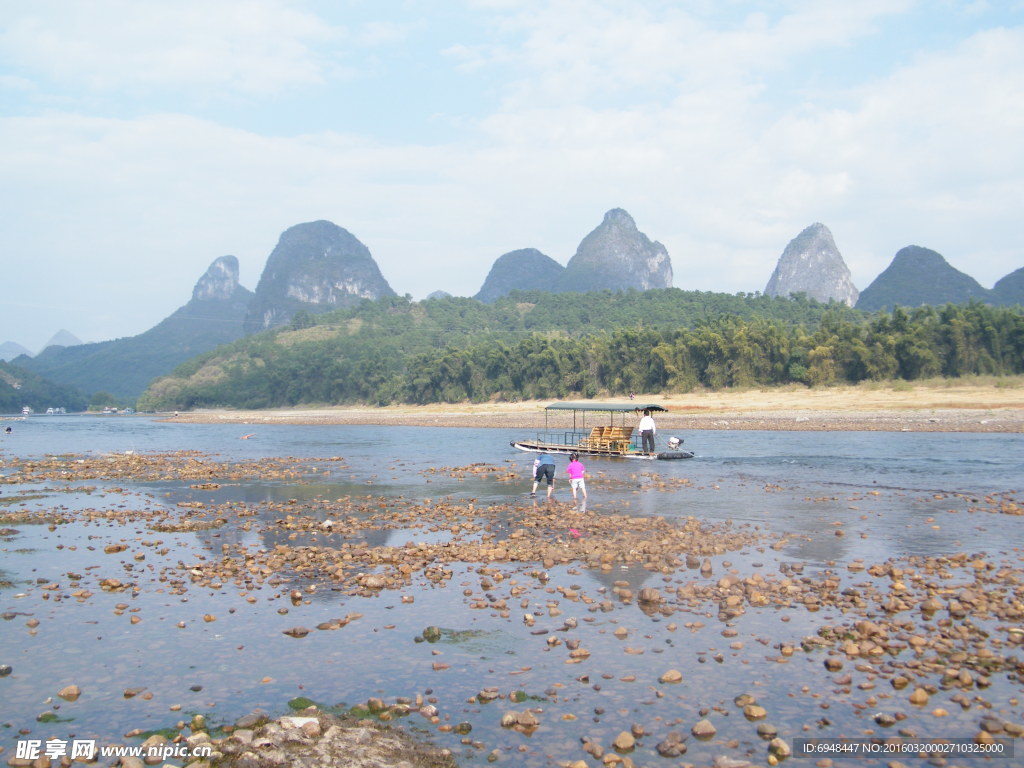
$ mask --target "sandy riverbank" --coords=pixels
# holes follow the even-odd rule
[[[657,403],[670,411],[658,416],[660,428],[677,430],[714,429],[982,432],[1024,432],[1024,379],[1012,379],[1009,386],[971,383],[946,383],[906,386],[868,385],[811,389],[800,387],[660,395],[638,395],[633,403]],[[406,405],[382,407],[329,406],[255,411],[237,410],[200,410],[167,416],[168,421],[203,423],[274,424],[356,424],[516,428],[536,428],[544,426],[543,409],[551,400],[510,403]],[[623,398],[615,398],[615,402],[630,402]]]

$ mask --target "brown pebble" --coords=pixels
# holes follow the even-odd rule
[[[913,691],[909,697],[910,704],[919,705],[927,704],[929,697],[927,691],[919,687]]]
[[[80,697],[81,693],[79,686],[72,684],[60,690],[57,695],[61,698],[67,701],[75,701]]]
[[[690,731],[697,739],[705,739],[713,737],[718,731],[708,719],[703,719],[694,724]]]
[[[629,731],[621,731],[613,742],[613,747],[619,751],[631,751],[635,746],[635,737]]]

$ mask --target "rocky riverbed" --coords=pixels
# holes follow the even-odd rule
[[[63,456],[3,461],[1,537],[13,551],[26,528],[43,526],[54,535],[77,525],[90,534],[78,541],[59,540],[54,553],[75,552],[75,567],[5,587],[3,621],[29,644],[53,641],[76,606],[100,602],[122,620],[121,631],[164,621],[164,634],[206,624],[227,631],[249,610],[276,608],[277,626],[261,618],[254,642],[292,642],[299,660],[311,639],[369,630],[359,605],[376,608],[372,633],[386,633],[426,599],[482,616],[512,638],[516,664],[489,661],[509,684],[482,678],[461,701],[442,690],[460,663],[444,614],[418,626],[414,646],[430,685],[384,697],[375,688],[396,688],[382,680],[342,712],[300,696],[261,713],[209,726],[206,717],[174,719],[161,738],[184,745],[212,744],[214,756],[196,764],[241,766],[322,765],[442,767],[456,764],[458,755],[500,764],[588,766],[774,765],[791,755],[793,739],[800,736],[957,737],[982,745],[1024,734],[1024,578],[1019,549],[997,554],[966,550],[935,555],[853,560],[812,568],[776,555],[805,535],[774,531],[763,526],[633,514],[623,507],[582,510],[566,503],[478,503],[471,498],[394,498],[369,494],[336,498],[156,503],[129,490],[137,483],[178,482],[211,496],[240,482],[307,483],[348,469],[343,457],[230,462],[191,451],[148,455]],[[76,710],[76,703],[118,683],[82,680],[38,695],[42,711],[26,701],[24,718],[3,724],[26,739]],[[1006,521],[1024,515],[1024,506],[1014,493],[972,498],[932,498],[936,510]],[[507,465],[480,463],[431,469],[423,478],[521,483]],[[103,503],[32,508],[31,494],[95,494]],[[693,490],[689,481],[647,473],[642,482],[667,493]],[[17,655],[0,659],[0,696],[22,673]],[[172,600],[197,605],[192,620],[166,621]],[[347,607],[333,616],[314,610],[321,595]],[[601,703],[614,690],[641,703],[636,707]],[[123,699],[154,697],[145,687],[123,690]],[[9,745],[3,755],[9,765],[50,765],[12,757]],[[852,509],[871,502],[872,490],[848,501]],[[839,521],[825,534],[843,538],[849,526]],[[970,765],[968,759],[936,758],[936,765]],[[384,543],[372,543],[382,530],[400,533]],[[183,545],[189,536],[201,537],[201,548]],[[138,742],[146,733],[140,728],[127,731]]]

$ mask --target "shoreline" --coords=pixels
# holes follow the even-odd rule
[[[638,395],[633,402],[625,398],[606,398],[613,402],[662,405],[668,412],[656,414],[659,430],[874,431],[1024,433],[1024,390],[1011,387],[964,385],[960,386],[919,386],[904,390],[862,386],[819,389],[752,390],[664,395]],[[207,409],[159,415],[160,420],[179,423],[408,426],[541,429],[545,426],[544,407],[554,399],[505,403],[368,406],[332,406],[258,410]]]

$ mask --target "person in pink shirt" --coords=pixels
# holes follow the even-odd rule
[[[585,467],[579,460],[579,455],[573,452],[570,456],[570,462],[567,467],[567,472],[570,479],[570,485],[574,501],[574,503],[577,499],[577,490],[581,491],[584,505],[587,499],[587,492],[585,482]]]

